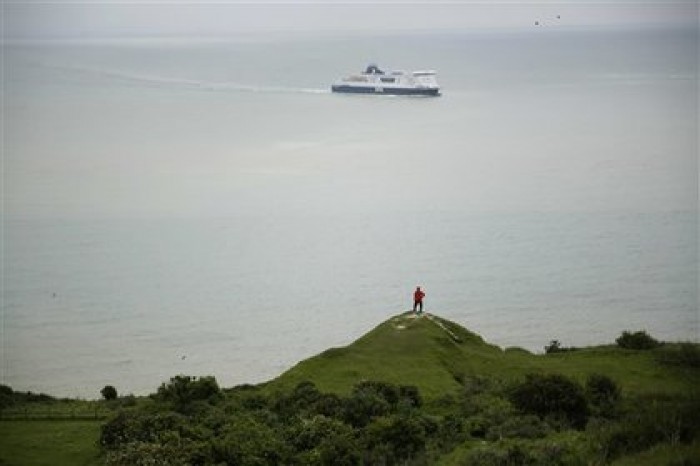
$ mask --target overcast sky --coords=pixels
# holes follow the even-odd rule
[[[216,36],[246,33],[281,31],[321,32],[419,30],[478,28],[514,28],[532,26],[536,20],[544,26],[571,27],[609,25],[685,25],[698,23],[698,1],[642,1],[602,2],[598,0],[533,2],[518,1],[458,2],[343,1],[308,2],[292,1],[231,2],[227,1],[197,3],[176,1],[151,1],[146,4],[129,1],[92,2],[60,1],[45,2],[25,1],[19,2],[2,0],[4,38],[64,37],[167,36]]]

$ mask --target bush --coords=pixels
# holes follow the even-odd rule
[[[616,342],[621,348],[639,350],[653,349],[661,345],[661,343],[652,337],[645,331],[639,331],[632,333],[624,330],[620,337],[616,338]]]
[[[14,397],[14,393],[11,387],[4,385],[0,385],[0,409],[11,406],[15,403]]]
[[[417,408],[422,407],[423,401],[418,388],[414,386],[410,386],[400,385],[399,388],[399,393],[400,401],[405,401],[409,406]]]
[[[515,414],[513,406],[509,401],[498,396],[487,394],[483,394],[473,397],[467,401],[468,406],[462,406],[462,413],[467,416],[465,428],[473,437],[479,438],[483,438],[487,435],[488,430],[503,423]]]
[[[398,416],[393,416],[378,419],[369,425],[365,431],[366,443],[370,451],[374,451],[372,463],[379,462],[386,464],[400,463],[416,456],[425,450],[426,442],[426,434],[424,426],[420,419],[414,417]]]
[[[550,344],[545,346],[544,349],[546,354],[558,353],[575,351],[578,349],[574,347],[565,347],[561,346],[561,343],[557,340],[551,340]]]
[[[439,438],[439,442],[444,449],[448,449],[465,441],[469,436],[469,435],[465,421],[461,416],[450,414],[442,418],[439,426],[439,430],[438,434]]]
[[[288,464],[289,453],[288,448],[278,434],[271,428],[248,417],[235,418],[232,423],[225,426],[220,436],[211,442],[211,459],[214,464],[224,463],[234,465],[267,465]]]
[[[549,427],[535,415],[527,415],[525,416],[517,416],[508,418],[501,424],[490,428],[486,436],[486,440],[498,440],[506,438],[520,438],[533,439],[545,437],[549,432]]]
[[[336,435],[336,436],[325,438],[318,447],[320,464],[330,466],[355,466],[361,463],[360,448],[358,443],[352,435]]]
[[[182,448],[178,446],[139,442],[136,442],[125,445],[121,450],[108,452],[105,458],[105,466],[148,466],[155,465],[186,466],[190,464],[186,455],[183,454]]]
[[[621,395],[620,390],[615,382],[607,376],[600,374],[591,374],[586,381],[586,394],[591,404],[596,408],[597,414],[606,417],[610,417],[614,415]]]
[[[179,375],[170,379],[168,383],[163,383],[159,388],[155,396],[155,399],[172,403],[174,409],[179,412],[184,412],[189,411],[193,403],[199,401],[214,403],[221,398],[221,393],[215,378],[211,376],[197,378],[197,377]]]
[[[352,428],[340,421],[322,416],[316,416],[310,419],[306,419],[289,428],[286,435],[290,444],[297,452],[297,463],[306,465],[319,464],[356,464],[360,461],[353,462],[352,458],[360,458],[354,453],[359,448],[354,438]]]
[[[385,399],[373,392],[369,391],[359,391],[354,393],[351,397],[345,400],[342,419],[346,422],[354,427],[359,428],[363,427],[370,423],[373,418],[385,415],[390,412],[390,406]]]
[[[319,415],[309,419],[303,419],[288,429],[287,436],[291,444],[297,451],[310,450],[315,448],[320,444],[323,439],[337,435],[339,433],[347,433],[351,428],[340,421]]]
[[[15,391],[10,387],[6,385],[0,385],[0,409],[14,405],[24,404],[25,403],[34,403],[51,402],[56,401],[56,398],[46,394],[41,393],[37,394],[30,391],[24,392],[19,392]]]
[[[187,430],[186,418],[180,414],[170,412],[150,415],[123,411],[102,426],[100,438],[100,445],[109,449],[116,449],[135,442],[157,443],[174,433],[178,436]]]
[[[662,363],[679,366],[694,368],[700,367],[700,345],[691,343],[680,343],[679,345],[667,346],[664,351],[660,354],[659,358]]]
[[[110,385],[106,385],[100,392],[104,399],[107,400],[115,400],[118,396],[116,388]]]
[[[559,420],[564,420],[574,427],[580,429],[585,426],[589,413],[588,405],[582,387],[578,384],[562,375],[556,374],[546,375],[528,374],[525,382],[515,387],[510,394],[510,399],[516,408],[525,413],[534,414],[542,418],[549,417]]]
[[[376,394],[387,402],[391,406],[395,406],[399,400],[399,391],[396,386],[388,383],[375,381],[362,381],[354,386],[353,391],[353,395],[355,395],[363,392]]]
[[[312,413],[327,416],[325,417],[339,418],[342,416],[343,408],[343,401],[338,395],[331,393],[323,393],[314,404],[313,407]]]
[[[586,459],[587,453],[577,448],[575,439],[563,439],[556,441],[544,439],[534,441],[506,440],[493,443],[471,449],[462,464],[466,466],[574,466],[584,466],[591,463]]]
[[[634,400],[634,409],[630,410],[619,422],[602,421],[594,424],[590,430],[593,444],[597,447],[600,458],[606,462],[621,456],[636,453],[648,449],[657,444],[665,443],[675,445],[679,443],[691,443],[700,433],[700,401],[696,399],[644,399]]]
[[[463,378],[462,384],[464,389],[463,393],[465,397],[469,397],[482,394],[493,390],[493,383],[492,379],[481,376],[475,375],[470,375]]]

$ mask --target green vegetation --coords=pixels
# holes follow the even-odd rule
[[[518,348],[500,349],[458,325],[437,317],[406,314],[389,319],[349,346],[331,349],[300,363],[269,383],[221,389],[213,377],[174,376],[149,397],[107,399],[97,402],[75,402],[98,406],[111,414],[98,430],[66,433],[85,456],[70,464],[89,464],[101,452],[100,462],[109,466],[153,464],[238,465],[514,465],[694,464],[700,441],[700,349],[695,343],[657,344],[642,351],[619,345],[549,351],[539,356]],[[13,435],[0,437],[0,451],[9,451],[0,464],[41,464],[41,458],[54,458],[46,451],[35,461],[24,460],[18,449],[5,448],[8,441],[28,444],[34,424],[37,430],[82,425],[77,421],[3,421],[0,426]],[[62,403],[52,399],[31,400],[1,389],[5,410],[22,410],[31,404],[46,405]]]
[[[416,385],[425,398],[433,399],[458,390],[467,376],[477,376],[494,378],[506,381],[523,380],[528,373],[554,373],[563,375],[583,384],[591,374],[604,374],[616,382],[623,393],[646,394],[684,394],[696,384],[700,384],[700,373],[687,361],[700,360],[698,345],[685,344],[682,356],[677,345],[666,344],[649,351],[630,350],[614,346],[601,346],[541,355],[535,355],[520,349],[503,350],[487,343],[479,336],[454,323],[438,317],[415,319],[410,313],[394,317],[381,324],[348,347],[331,349],[298,364],[267,385],[265,390],[289,390],[302,381],[311,380],[322,390],[347,395],[355,383],[364,380],[381,380],[400,385]]]
[[[644,331],[640,331],[634,332],[624,331],[621,336],[617,338],[616,343],[622,348],[639,350],[646,349],[652,349],[660,346],[660,342],[659,342]]]
[[[117,399],[118,395],[117,391],[115,387],[110,385],[106,385],[100,392],[105,400],[113,400]]]
[[[100,449],[96,440],[99,436],[101,421],[91,421],[59,420],[47,421],[42,420],[20,421],[0,421],[0,465],[7,466],[86,466],[102,464],[100,457]]]

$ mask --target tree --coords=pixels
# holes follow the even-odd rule
[[[107,400],[113,400],[117,398],[118,394],[116,388],[111,385],[106,385],[100,392],[104,399]]]

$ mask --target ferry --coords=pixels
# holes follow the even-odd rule
[[[331,87],[332,92],[347,93],[379,94],[394,95],[409,95],[440,96],[440,88],[436,79],[436,72],[431,70],[407,72],[401,71],[393,71],[386,73],[376,65],[370,64],[363,73],[350,75],[335,82]]]

